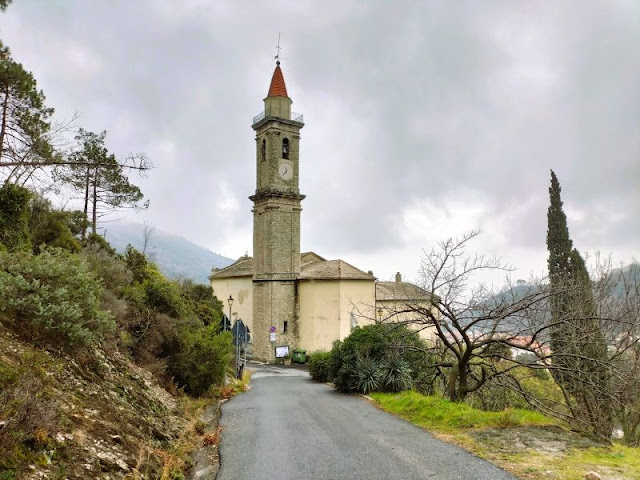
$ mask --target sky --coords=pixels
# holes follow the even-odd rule
[[[300,153],[300,191],[308,197],[303,202],[301,247],[330,259],[342,259],[387,281],[398,271],[408,280],[417,279],[422,257],[442,240],[480,229],[469,251],[498,257],[515,268],[514,279],[542,275],[546,269],[546,219],[551,168],[559,179],[572,242],[584,254],[612,255],[614,263],[628,263],[640,253],[640,1],[482,1],[283,0],[238,2],[234,0],[15,0],[0,17],[0,39],[10,47],[14,58],[33,74],[60,122],[79,114],[75,128],[107,133],[106,146],[118,157],[144,152],[155,166],[146,179],[133,178],[150,202],[148,211],[127,214],[128,218],[177,235],[231,258],[252,253],[252,205],[248,197],[255,192],[255,143],[251,118],[261,112],[275,64],[276,44],[281,34],[282,67],[293,111],[304,114]]]

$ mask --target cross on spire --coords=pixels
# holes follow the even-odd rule
[[[276,56],[274,57],[276,60],[276,62],[279,66],[280,62],[280,49],[281,51],[282,47],[280,47],[280,33],[279,31],[278,38],[278,42],[276,46],[277,52]]]

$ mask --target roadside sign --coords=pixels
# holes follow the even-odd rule
[[[275,342],[276,340],[276,333],[274,332],[272,333],[270,333],[270,340],[271,342]]]
[[[289,346],[277,346],[275,349],[275,354],[276,358],[283,358],[289,355]]]
[[[269,331],[271,333],[275,333],[276,331],[276,327],[274,326],[270,326]]]

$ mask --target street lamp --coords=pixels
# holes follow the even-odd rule
[[[229,323],[229,328],[231,331],[231,313],[232,307],[234,300],[232,296],[230,295],[228,299],[227,299],[229,307],[229,315],[228,319]],[[225,332],[226,330],[226,324],[225,326]]]

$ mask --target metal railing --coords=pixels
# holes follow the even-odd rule
[[[253,118],[253,124],[255,124],[267,117],[274,117],[281,118],[294,121],[296,122],[303,123],[303,115],[297,113],[279,109],[277,108],[271,108],[260,113]]]

